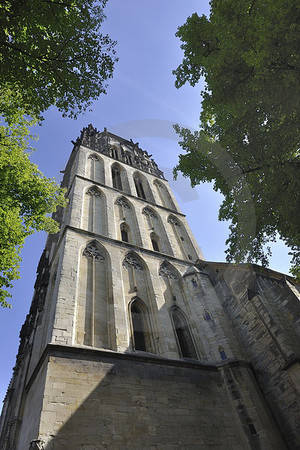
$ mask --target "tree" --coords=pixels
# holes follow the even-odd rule
[[[58,187],[54,180],[46,178],[29,159],[32,150],[29,146],[31,137],[29,127],[42,119],[42,113],[52,105],[56,106],[63,115],[76,118],[78,114],[86,110],[101,93],[105,93],[106,81],[112,76],[115,60],[115,43],[106,35],[102,35],[99,31],[104,18],[103,9],[107,0],[4,0],[0,6],[0,217],[0,305],[10,306],[5,299],[10,296],[9,289],[13,280],[19,277],[19,253],[25,238],[36,230],[44,230],[50,233],[58,232],[58,224],[47,216],[59,206],[65,206],[64,191]]]
[[[12,296],[7,289],[12,287],[11,282],[19,277],[19,264],[20,258],[19,253],[26,237],[35,231],[44,230],[50,233],[58,232],[58,224],[48,214],[54,212],[58,206],[65,206],[64,190],[59,189],[55,181],[47,178],[38,170],[36,165],[30,162],[28,150],[30,137],[29,129],[30,121],[23,116],[20,111],[19,118],[15,117],[14,125],[0,125],[0,287],[0,305],[5,306],[10,306],[5,299]]]
[[[105,93],[106,86],[105,81],[112,76],[114,63],[114,49],[115,43],[106,35],[102,35],[99,30],[104,18],[103,8],[107,0],[5,0],[0,6],[0,85],[22,92],[22,104],[14,104],[9,106],[22,106],[28,114],[37,116],[52,105],[56,105],[63,114],[75,117],[89,106],[93,100],[97,99],[101,93]],[[9,111],[5,110],[4,115],[8,116]]]
[[[259,261],[267,265],[269,252],[264,250],[265,243],[276,239],[277,232],[290,248],[293,256],[293,274],[300,276],[300,216],[298,207],[300,203],[299,174],[300,163],[299,155],[300,31],[300,6],[298,2],[277,0],[270,1],[254,0],[241,2],[237,0],[212,0],[210,18],[194,14],[178,29],[177,36],[181,39],[185,57],[175,72],[177,88],[188,82],[194,87],[203,75],[206,82],[203,97],[199,131],[194,132],[175,126],[176,130],[182,139],[181,146],[188,153],[180,155],[175,174],[180,171],[191,179],[192,185],[208,181],[214,181],[214,189],[222,192],[225,198],[219,212],[219,220],[231,220],[230,235],[228,239],[227,261]]]

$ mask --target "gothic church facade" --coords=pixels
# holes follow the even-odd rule
[[[289,277],[257,266],[239,266],[205,261],[163,174],[151,157],[136,144],[106,131],[99,132],[91,126],[84,129],[76,142],[64,174],[63,185],[67,190],[69,205],[57,214],[61,232],[49,237],[39,264],[32,305],[20,335],[21,340],[13,377],[7,393],[2,414],[0,447],[4,450],[46,449],[51,450],[142,449],[295,449],[300,448],[299,426],[300,348],[299,342],[300,298],[298,288]]]

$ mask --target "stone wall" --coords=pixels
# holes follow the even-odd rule
[[[180,361],[168,361],[145,356],[112,354],[94,351],[56,348],[50,356],[38,438],[44,441],[46,450],[62,450],[68,448],[75,450],[118,449],[159,449],[163,448],[176,449],[260,449],[281,450],[285,447],[261,400],[251,409],[247,396],[255,399],[258,395],[247,369],[235,367],[227,368],[230,372],[230,377],[222,370],[218,371],[216,367]],[[233,382],[232,377],[240,384],[244,383],[244,391],[238,400],[233,399],[227,388],[228,383]],[[255,436],[247,424],[249,413],[257,428]],[[249,409],[246,420],[236,405],[245,410]]]
[[[290,448],[295,449],[300,448],[300,421],[299,382],[300,376],[299,367],[300,345],[299,336],[300,303],[294,289],[290,289],[289,283],[283,275],[253,266],[248,267],[213,264],[208,264],[209,273],[234,330],[249,360],[252,364],[259,383],[283,433]]]
[[[80,450],[160,448],[181,449],[285,449],[281,434],[281,429],[290,450],[299,447],[299,412],[297,401],[300,380],[299,347],[299,290],[281,275],[274,278],[267,271],[216,263],[206,263],[166,181],[150,156],[133,143],[89,127],[76,142],[65,172],[63,184],[68,190],[69,206],[57,214],[61,227],[60,232],[49,238],[39,266],[32,305],[20,335],[21,339],[16,368],[6,400],[2,421],[2,447],[8,450],[16,449],[14,442],[19,441],[18,450],[27,450],[31,441],[33,446],[44,441],[47,449],[76,449]],[[123,189],[115,188],[112,167],[118,170]],[[135,345],[142,333],[145,343]],[[138,310],[140,323],[134,322]]]

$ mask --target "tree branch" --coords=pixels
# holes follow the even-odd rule
[[[55,4],[61,6],[67,7],[71,7],[73,5],[71,4],[70,4],[62,2],[51,0],[44,0],[44,3]]]
[[[0,44],[0,45],[8,47],[24,55],[42,62],[50,64],[50,62],[69,63],[80,60],[80,59],[84,59],[88,56],[93,56],[94,53],[90,52],[91,53],[82,53],[70,59],[63,59],[51,58],[44,56],[34,55],[30,53],[26,50],[18,47],[8,42],[3,42],[3,40]]]
[[[288,64],[283,66],[284,65],[276,65],[275,63],[271,63],[269,66],[270,69],[283,70],[296,70],[300,71],[299,70],[296,66]]]
[[[24,49],[22,49],[8,42],[2,42],[4,41],[0,42],[0,46],[5,46],[11,48],[11,49],[16,51],[31,58],[43,61],[45,61],[45,59],[40,56],[36,55],[33,55]]]
[[[256,2],[256,0],[253,0],[250,8],[248,12],[249,14],[250,15],[254,6]]]
[[[245,170],[243,168],[242,173],[243,175],[251,173],[257,171],[261,170],[264,168],[261,166],[256,167],[251,169]],[[266,167],[271,167],[268,165],[266,165]]]

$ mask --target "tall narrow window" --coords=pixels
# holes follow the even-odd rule
[[[117,160],[119,159],[118,154],[118,149],[115,147],[113,147],[112,150],[112,157],[116,159]]]
[[[187,358],[192,358],[197,359],[197,355],[187,323],[185,318],[181,312],[176,308],[172,312],[172,317],[178,344],[180,351],[182,357]]]
[[[146,351],[146,342],[144,325],[143,314],[137,302],[138,301],[134,301],[131,306],[131,313],[133,333],[133,346],[135,350]]]
[[[112,167],[112,175],[113,187],[117,189],[122,190],[121,174],[119,169],[116,167]]]
[[[151,239],[153,250],[158,252],[160,251],[158,242],[159,240],[158,236],[154,233],[151,233],[150,237]]]
[[[198,286],[197,282],[195,278],[194,278],[191,280],[193,287],[197,287]]]
[[[124,223],[123,222],[120,226],[121,233],[121,237],[122,241],[127,242],[129,242],[129,233],[128,226]]]
[[[130,165],[132,165],[132,161],[131,156],[129,153],[125,153],[125,158],[124,158],[126,163]]]
[[[226,360],[227,358],[226,352],[224,351],[223,347],[219,346],[219,352],[222,360]]]
[[[247,419],[247,424],[249,428],[249,430],[251,434],[252,435],[256,435],[257,433],[257,431],[253,423],[253,421],[250,417],[248,418]]]
[[[146,199],[146,197],[143,186],[142,180],[139,178],[134,178],[134,181],[138,197],[145,199]]]
[[[205,320],[208,321],[212,321],[212,318],[210,312],[206,309],[205,308],[203,315]]]

